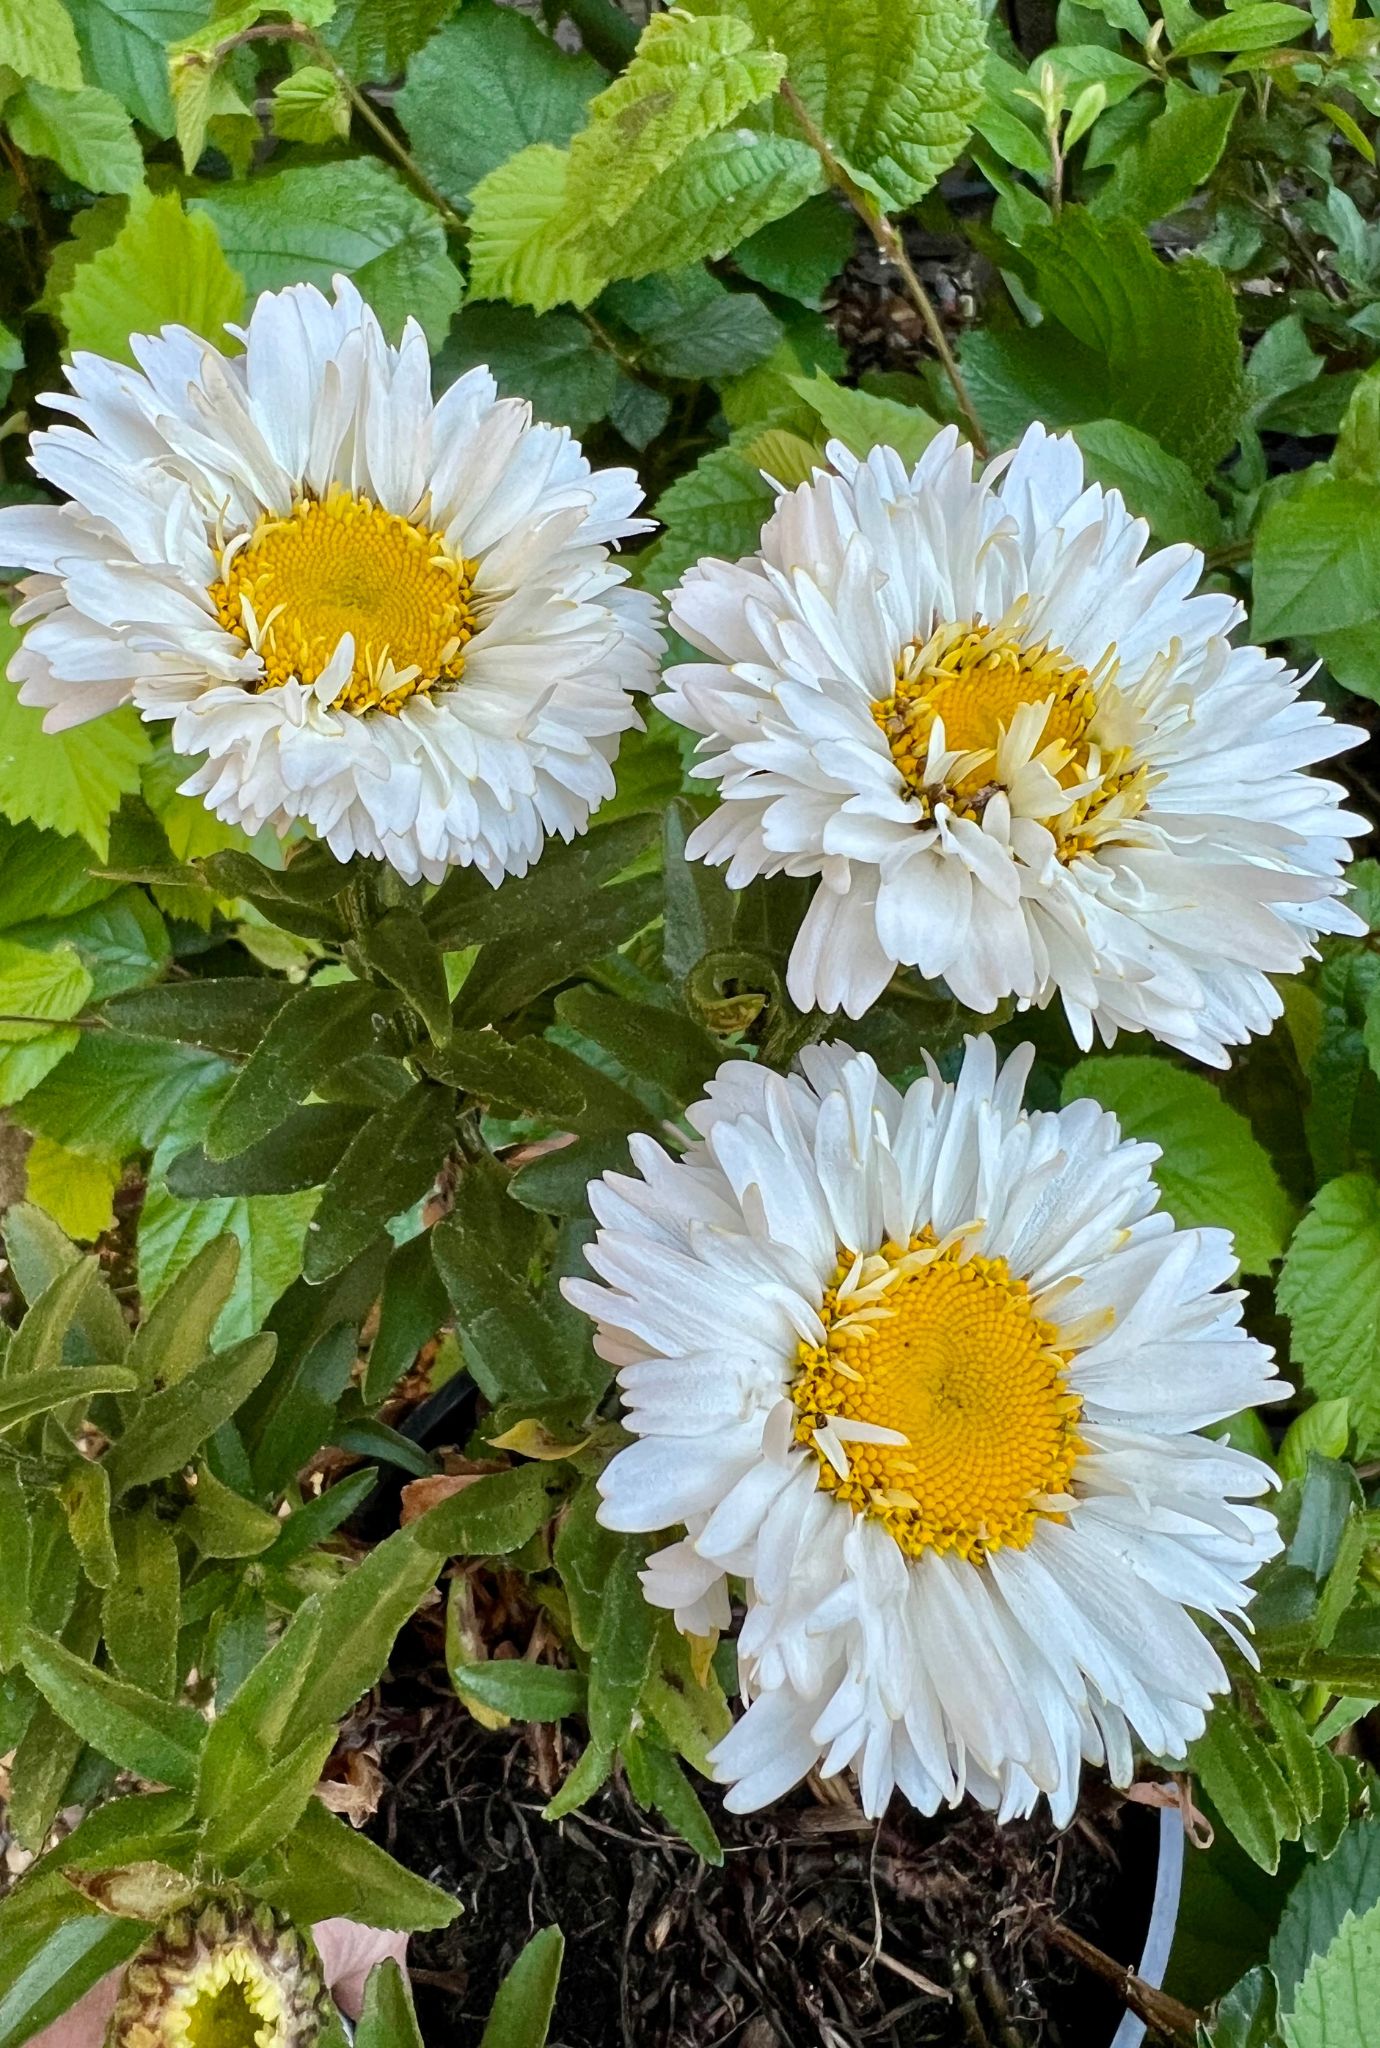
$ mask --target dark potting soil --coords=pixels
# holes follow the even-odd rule
[[[540,1811],[578,1752],[561,1730],[485,1730],[418,1674],[375,1703],[363,1736],[379,1750],[386,1789],[369,1831],[407,1866],[456,1895],[465,1910],[450,1929],[413,1938],[411,1958],[419,2019],[429,2048],[477,2048],[496,1985],[529,1935],[554,1921],[567,1944],[549,2048],[989,2048],[1106,2048],[1124,2009],[1105,1983],[1049,1939],[1053,1923],[1133,1967],[1143,1947],[1156,1871],[1157,1814],[1090,1786],[1074,1825],[1060,1834],[1043,1818],[1001,1827],[973,1805],[925,1820],[896,1800],[880,1827],[805,1787],[766,1814],[732,1817],[711,1788],[699,1787],[726,1854],[722,1869],[710,1868],[613,1780],[580,1812],[552,1825]]]

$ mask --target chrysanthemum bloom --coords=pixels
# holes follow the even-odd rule
[[[233,358],[182,328],[131,339],[143,372],[78,352],[68,373],[73,393],[45,401],[82,421],[35,436],[32,464],[69,502],[0,510],[0,558],[34,568],[16,618],[29,629],[9,672],[56,731],[133,700],[145,720],[169,720],[176,752],[205,758],[181,787],[248,832],[308,820],[342,860],[355,853],[383,858],[411,880],[473,862],[493,881],[528,868],[550,833],[571,838],[614,787],[611,766],[622,730],[638,722],[631,692],[651,687],[662,643],[650,599],[629,589],[609,545],[649,525],[631,516],[643,494],[632,470],[593,471],[567,430],[533,423],[526,402],[498,399],[488,370],[472,369],[432,403],[427,342],[412,321],[394,349],[352,284],[337,278],[334,304],[310,285],[260,297]]]
[[[1363,737],[1326,719],[1283,664],[1225,638],[1244,613],[1230,596],[1195,592],[1204,558],[1185,544],[1142,558],[1149,532],[1115,492],[1085,485],[1077,444],[1032,427],[1016,454],[974,478],[971,449],[946,430],[911,471],[886,447],[860,461],[837,443],[827,451],[835,470],[781,496],[754,557],[693,567],[673,597],[671,621],[709,660],[671,668],[660,707],[703,738],[698,773],[719,783],[722,803],[689,841],[690,855],[725,864],[732,887],[772,872],[821,878],[791,955],[788,986],[798,1004],[862,1015],[901,963],[945,981],[960,1002],[986,1013],[1007,995],[1041,1006],[1058,990],[1080,1044],[1141,1028],[1213,1065],[1281,1010],[1267,974],[1297,971],[1318,932],[1361,928],[1338,900],[1347,836],[1365,828],[1340,809],[1340,787],[1300,772]]]
[[[894,1787],[925,1812],[970,1792],[1006,1817],[1029,1811],[1043,1792],[1061,1824],[1074,1810],[1081,1756],[1129,1782],[1133,1735],[1155,1755],[1177,1758],[1203,1729],[1210,1695],[1228,1685],[1221,1657],[1191,1616],[1204,1615],[1241,1645],[1249,1576],[1280,1547],[1274,1517],[1246,1501],[1273,1483],[1267,1466],[1195,1432],[1281,1391],[1270,1353],[1243,1332],[1227,1232],[1175,1229],[1149,1176],[1157,1147],[1122,1141],[1116,1119],[1090,1100],[1038,1115],[1020,1107],[1029,1047],[999,1069],[991,1040],[970,1040],[960,1080],[919,1079],[902,1098],[865,1056],[838,1045],[803,1054],[804,1076],[786,1079],[745,1061],[725,1064],[689,1118],[702,1139],[674,1162],[647,1136],[631,1140],[641,1179],[609,1174],[589,1191],[601,1230],[585,1256],[607,1285],[568,1281],[568,1297],[598,1321],[597,1352],[617,1367],[633,1442],[604,1471],[602,1520],[622,1531],[687,1530],[648,1561],[646,1593],[694,1634],[728,1624],[727,1576],[746,1582],[747,1612],[737,1645],[747,1711],[711,1759],[736,1811],[769,1803],[812,1769],[856,1768],[867,1813],[881,1813]]]
[[[288,1921],[265,1905],[216,1898],[173,1914],[163,1921],[128,1965],[121,1996],[106,2032],[106,2048],[309,2048],[318,2040],[331,2008],[314,1951]]]

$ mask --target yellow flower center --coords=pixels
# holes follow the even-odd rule
[[[286,517],[263,514],[248,539],[230,556],[210,594],[223,627],[264,660],[260,692],[294,680],[309,686],[322,675],[346,633],[353,637],[355,658],[348,678],[332,700],[332,709],[397,713],[411,696],[456,682],[464,670],[464,647],[476,628],[471,586],[477,565],[449,554],[441,533],[336,488],[325,499],[303,498]]]
[[[881,1521],[907,1556],[950,1550],[979,1563],[991,1549],[1028,1544],[1041,1517],[1059,1519],[1069,1503],[1068,1486],[1083,1445],[1076,1428],[1082,1402],[1066,1383],[1068,1360],[1056,1347],[1057,1331],[1035,1313],[1025,1281],[1011,1276],[1004,1260],[964,1254],[962,1244],[939,1243],[927,1228],[903,1248],[889,1242],[870,1258],[842,1263],[821,1309],[826,1342],[800,1345],[792,1398],[796,1411],[794,1436],[818,1457],[820,1485],[855,1510]]]
[[[166,2037],[170,2048],[230,2048],[282,2048],[286,2040],[284,2003],[278,1987],[248,1946],[217,1949],[183,1989],[177,2008],[170,2014]]]
[[[1107,656],[1095,675],[1046,642],[1028,644],[1010,624],[942,624],[923,642],[912,642],[897,660],[893,693],[870,706],[898,769],[928,819],[938,801],[965,818],[980,818],[990,796],[1006,786],[998,750],[1021,710],[1043,705],[1044,716],[1030,750],[1070,798],[1053,825],[1061,858],[1067,858],[1106,834],[1089,830],[1094,821],[1134,815],[1144,806],[1148,785],[1144,771],[1131,769],[1129,748],[1101,746],[1093,733],[1099,710],[1098,683],[1115,671],[1115,654]],[[942,720],[944,750],[959,757],[938,785],[927,778],[927,759],[933,727]]]

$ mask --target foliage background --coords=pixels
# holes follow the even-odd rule
[[[681,853],[699,809],[676,736],[652,714],[589,837],[496,893],[464,872],[432,892],[229,832],[176,790],[179,766],[131,711],[55,737],[0,688],[0,1083],[9,1337],[0,1404],[0,1756],[11,1752],[9,1830],[36,1853],[63,1809],[91,1809],[59,1859],[91,1879],[81,1890],[44,1860],[1,1909],[0,2048],[14,2048],[135,1945],[151,1911],[197,1877],[230,1877],[295,1912],[434,1927],[454,1905],[337,1821],[312,1794],[344,1717],[449,1559],[507,1556],[529,1575],[546,1647],[523,1662],[493,1660],[458,1571],[447,1578],[447,1666],[460,1699],[490,1723],[583,1716],[588,1745],[548,1811],[571,1811],[615,1768],[706,1857],[720,1854],[692,1779],[725,1719],[729,1665],[688,1648],[641,1604],[637,1546],[594,1525],[592,1478],[617,1440],[604,1369],[555,1283],[578,1266],[588,1177],[625,1158],[627,1132],[672,1124],[729,1052],[783,1064],[828,1022],[792,1010],[783,968],[804,899],[784,880],[737,899]],[[593,461],[635,463],[661,525],[636,574],[661,592],[698,556],[751,550],[776,479],[805,477],[828,437],[916,453],[949,417],[1000,449],[1035,418],[1075,431],[1092,473],[1249,602],[1253,635],[1318,671],[1309,686],[1364,723],[1380,695],[1380,232],[1377,222],[1378,0],[1059,0],[702,0],[651,23],[604,0],[519,9],[477,0],[311,0],[296,9],[193,0],[0,0],[0,498],[38,496],[23,450],[72,349],[131,359],[130,334],[179,320],[212,337],[262,289],[351,275],[394,337],[410,313],[428,334],[438,391],[473,362],[583,436]],[[1355,876],[1371,937],[1327,944],[1273,1036],[1212,1077],[1144,1044],[1081,1060],[1052,1014],[996,1026],[1039,1043],[1039,1099],[1091,1093],[1165,1147],[1160,1186],[1177,1220],[1235,1229],[1252,1325],[1286,1354],[1300,1393],[1281,1421],[1240,1420],[1239,1439],[1279,1464],[1288,1549],[1258,1601],[1261,1675],[1246,1670],[1191,1761],[1219,1846],[1193,1858],[1174,1983],[1223,2048],[1369,2048],[1380,1979],[1380,1821],[1372,1820],[1371,1713],[1380,1695],[1380,1077],[1380,867]],[[338,1536],[386,1468],[434,1479],[437,1461],[404,1432],[408,1399],[453,1383],[483,1397],[470,1449],[490,1470],[373,1548]],[[901,1080],[969,1025],[943,991],[904,976],[851,1036]],[[490,2046],[538,2040],[559,1962],[559,1935],[526,1957]],[[403,2040],[405,1993],[381,1982],[371,2023]],[[1370,764],[1347,769],[1373,806]]]

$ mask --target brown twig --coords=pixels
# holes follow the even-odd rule
[[[825,1921],[826,1928],[832,1936],[870,1961],[886,1969],[925,1995],[946,2002],[952,2002],[953,1994],[951,1990],[939,1984],[860,1938],[834,1921]]]
[[[781,83],[780,92],[806,138],[819,157],[829,183],[841,193],[868,228],[883,258],[896,270],[911,301],[919,315],[952,388],[976,451],[985,458],[989,451],[982,424],[939,315],[909,257],[899,230],[873,198],[859,187],[839,160],[788,78]]]
[[[1120,1963],[1064,1924],[1050,1919],[1043,1928],[1046,1939],[1104,1980],[1147,2027],[1162,2036],[1191,2043],[1197,2040],[1201,2014],[1139,1977],[1129,1966]]]

